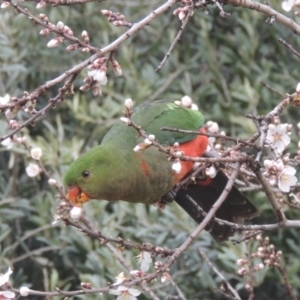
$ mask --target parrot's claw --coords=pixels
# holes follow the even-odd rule
[[[170,191],[168,192],[162,196],[162,197],[160,201],[166,203],[164,204],[168,203],[172,203],[173,202],[176,195],[173,191]]]

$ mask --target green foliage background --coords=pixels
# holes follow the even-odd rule
[[[261,85],[262,80],[284,93],[293,92],[299,79],[298,59],[277,42],[280,36],[300,50],[299,38],[280,24],[267,25],[265,17],[256,12],[240,8],[224,6],[231,16],[225,19],[218,16],[219,11],[211,6],[207,15],[202,9],[196,12],[161,72],[155,74],[155,69],[163,58],[179,29],[180,23],[171,11],[155,20],[152,24],[124,43],[117,52],[117,58],[125,75],[118,79],[110,70],[108,84],[104,88],[104,96],[94,98],[90,92],[78,92],[86,73],[84,70],[75,83],[75,94],[50,112],[33,126],[22,131],[32,146],[40,146],[43,151],[42,161],[60,183],[69,164],[86,150],[98,144],[107,130],[121,114],[124,99],[130,97],[137,103],[159,99],[179,99],[185,94],[190,95],[204,113],[207,120],[215,120],[227,134],[243,138],[253,134],[256,129],[252,121],[243,116],[247,113],[265,114],[282,99],[276,94],[272,93]],[[8,265],[13,267],[13,283],[16,288],[25,285],[37,290],[77,289],[82,281],[89,282],[98,287],[104,286],[124,269],[106,248],[72,228],[51,225],[58,203],[55,190],[47,184],[46,177],[28,178],[24,169],[31,159],[21,145],[16,145],[10,150],[0,147],[0,272],[6,272]],[[20,96],[24,90],[30,92],[38,86],[60,74],[89,55],[81,52],[68,53],[64,50],[68,43],[64,42],[60,47],[52,49],[46,47],[47,42],[54,36],[39,37],[40,27],[32,25],[26,17],[18,15],[10,8],[0,11],[0,95]],[[120,236],[141,243],[146,242],[165,247],[174,248],[184,241],[196,225],[174,204],[170,205],[161,213],[154,207],[124,203],[110,204],[104,201],[94,201],[85,205],[85,213],[89,220],[107,236]],[[241,294],[243,299],[247,299],[243,279],[236,275],[236,260],[256,245],[233,245],[230,241],[221,245],[212,240],[208,233],[203,233],[177,261],[171,270],[172,277],[182,290],[187,299],[223,299],[218,292],[220,281],[203,261],[197,251],[201,247]],[[128,21],[135,22],[147,15],[164,1],[109,1],[101,3],[89,3],[81,6],[35,9],[33,3],[22,4],[35,14],[46,13],[52,23],[56,24],[59,19],[69,26],[78,38],[83,30],[88,30],[92,46],[104,47],[124,32],[124,28],[117,28],[107,22],[100,12],[101,8],[123,13]],[[299,230],[287,230],[268,234],[276,249],[283,251],[283,264],[288,273],[292,286],[300,293],[299,273],[300,262],[297,258],[300,245]],[[287,294],[277,271],[265,269],[256,275],[255,299],[278,299]],[[262,214],[255,222],[260,224],[275,222],[270,206],[262,192],[250,195]],[[157,282],[152,284],[156,293],[163,299],[177,293],[172,285]],[[290,107],[282,114],[282,121],[297,124],[299,117],[298,110]],[[135,250],[125,250],[123,255],[134,267],[139,268],[133,256],[140,254]],[[58,87],[39,99],[37,108],[42,108],[57,91]],[[295,153],[298,140],[295,129],[289,151]],[[5,120],[0,118],[0,136],[8,130]],[[23,111],[17,116],[20,123],[28,117]],[[299,213],[292,211],[286,214],[292,218],[299,218]],[[98,299],[100,295],[89,295],[81,298]],[[100,299],[115,299],[113,295],[103,295]],[[272,1],[271,5],[281,11],[280,4]],[[29,299],[43,299],[37,296]],[[146,295],[138,299],[147,299]]]

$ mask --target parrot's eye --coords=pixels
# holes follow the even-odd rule
[[[89,171],[83,171],[82,173],[82,177],[85,178],[89,177],[90,173]]]

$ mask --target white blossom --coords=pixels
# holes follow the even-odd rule
[[[4,299],[5,300],[10,299],[14,299],[15,297],[15,293],[10,291],[0,291],[0,299]]]
[[[118,285],[122,283],[128,279],[124,274],[124,272],[122,272],[117,276],[115,277],[116,281],[113,285]]]
[[[206,123],[208,132],[215,134],[219,132],[219,127],[218,123],[211,121],[209,121]]]
[[[9,282],[9,277],[13,272],[10,267],[9,267],[7,272],[4,274],[0,274],[0,287],[8,282]]]
[[[80,218],[82,214],[82,208],[79,206],[74,206],[70,211],[70,216],[74,221],[78,221]]]
[[[136,289],[130,288],[124,286],[120,286],[115,290],[111,289],[107,292],[109,293],[118,296],[116,300],[134,300],[138,299],[136,297],[140,295],[140,291]]]
[[[1,145],[7,148],[7,149],[11,149],[13,145],[14,141],[10,138],[8,138],[4,140],[1,142]]]
[[[125,100],[125,107],[129,110],[131,110],[133,106],[133,102],[131,98],[129,98]]]
[[[206,175],[210,177],[210,178],[214,178],[216,176],[217,172],[216,168],[213,166],[212,166],[206,169]]]
[[[27,287],[21,287],[20,290],[20,295],[23,296],[24,296],[24,297],[29,295],[30,289]]]
[[[292,7],[293,8],[295,1],[293,0],[286,0],[282,1],[281,5],[283,10],[288,12],[291,11]]]
[[[280,190],[284,192],[288,192],[290,191],[290,187],[295,185],[297,182],[297,177],[295,176],[296,172],[296,169],[290,166],[286,166],[282,171],[279,176],[278,179],[278,186]]]
[[[33,163],[29,163],[29,164],[26,168],[26,172],[29,177],[35,177],[40,173],[40,169],[38,165]]]
[[[41,148],[37,147],[33,148],[32,148],[30,152],[30,154],[33,159],[38,160],[40,159],[42,155],[42,151]]]
[[[12,109],[8,109],[5,111],[5,115],[8,120],[10,120],[14,118],[17,114],[17,111],[11,110]]]
[[[0,97],[0,105],[5,105],[9,103],[10,99],[10,95],[8,94],[4,95],[6,96]]]
[[[180,161],[177,161],[173,163],[172,166],[172,170],[179,174],[180,173],[182,168],[181,163]]]
[[[10,2],[4,1],[3,1],[1,5],[1,9],[4,9],[8,7],[9,5],[10,7]]]
[[[281,154],[283,151],[287,146],[290,142],[290,138],[288,134],[287,133],[287,128],[286,124],[282,124],[276,125],[270,124],[269,127],[269,129],[267,133],[267,139],[271,144],[272,142],[277,149]]]
[[[149,252],[143,251],[142,251],[140,255],[137,256],[138,260],[139,261],[141,265],[140,270],[144,272],[147,272],[149,269],[150,265],[152,262],[151,254]]]
[[[101,85],[106,85],[107,83],[107,81],[106,72],[102,70],[98,69],[93,69],[88,71],[88,76],[94,78],[92,79],[96,81]]]

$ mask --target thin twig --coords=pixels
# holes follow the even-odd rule
[[[286,41],[281,38],[279,38],[278,41],[283,45],[295,55],[299,58],[300,58],[300,53],[294,49],[294,47],[286,42]]]
[[[270,86],[270,85],[263,81],[261,81],[261,84],[271,91],[283,97],[286,97],[286,94],[282,92],[279,91],[273,87]]]
[[[183,130],[176,128],[166,127],[162,127],[161,130],[163,131],[178,132],[186,134],[195,134],[209,137],[213,137],[223,139],[229,140],[234,142],[238,144],[240,143],[248,146],[255,149],[260,150],[261,150],[261,147],[255,144],[248,141],[243,140],[239,138],[235,138],[218,134],[206,133],[199,131],[187,130]]]
[[[193,2],[187,14],[184,19],[180,28],[168,51],[163,59],[156,69],[155,72],[159,72],[162,68],[165,63],[169,57],[176,44],[179,40],[183,32],[183,31],[192,15],[193,15],[195,5],[194,2]]]
[[[297,300],[297,298],[293,290],[293,288],[290,283],[288,279],[287,274],[283,268],[279,265],[278,264],[277,268],[283,278],[284,282],[285,285],[288,291],[288,293],[291,299],[293,300]]]
[[[209,266],[216,275],[219,276],[222,281],[223,284],[226,289],[226,295],[229,291],[231,294],[231,299],[237,300],[241,300],[240,296],[239,295],[235,289],[233,288],[229,282],[224,276],[217,268],[208,257],[205,252],[198,248],[199,253]]]

